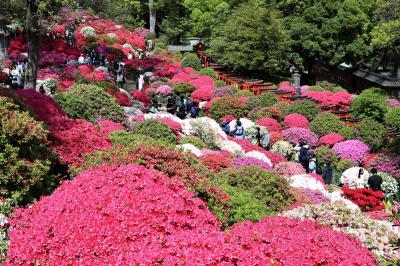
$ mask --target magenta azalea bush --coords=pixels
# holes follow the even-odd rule
[[[274,168],[274,171],[283,176],[289,177],[295,175],[305,174],[307,172],[306,171],[301,164],[294,162],[281,162],[277,164],[276,164]]]
[[[262,118],[256,121],[256,125],[266,127],[271,132],[277,132],[281,131],[281,127],[277,120],[272,118]]]
[[[341,160],[348,159],[353,160],[351,161],[356,162],[361,163],[369,153],[370,149],[368,145],[359,140],[349,140],[337,143],[333,146],[333,149]]]
[[[318,144],[318,139],[317,135],[308,129],[304,128],[300,128],[294,127],[295,128],[290,128],[283,131],[283,138],[293,144],[298,144],[296,143],[304,142],[312,146],[317,146]]]
[[[171,94],[173,91],[173,90],[170,86],[166,85],[162,85],[156,89],[156,93],[164,96]]]
[[[387,101],[390,107],[395,107],[400,106],[400,101],[399,101],[396,99],[387,99]]]
[[[320,138],[319,143],[326,146],[332,146],[337,143],[345,140],[346,139],[342,136],[336,133],[330,133]]]
[[[233,161],[234,165],[238,168],[243,168],[249,166],[257,166],[264,169],[269,170],[271,170],[271,166],[267,163],[259,159],[258,159],[251,157],[243,157],[241,158],[237,158]]]
[[[288,115],[284,118],[284,122],[285,128],[291,128],[295,127],[300,128],[308,128],[309,124],[308,119],[304,116],[300,114],[296,113],[293,113]]]
[[[386,153],[380,153],[371,160],[367,162],[366,166],[368,169],[375,168],[379,171],[378,172],[386,173],[390,175],[399,179],[400,177],[400,156],[392,153],[388,153],[384,152]]]

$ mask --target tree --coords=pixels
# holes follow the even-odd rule
[[[156,10],[154,0],[149,0],[149,18],[150,32],[155,33],[156,21]]]
[[[262,4],[257,1],[253,1],[241,5],[233,11],[232,15],[228,18],[226,23],[216,28],[212,36],[210,54],[221,63],[227,65],[232,69],[239,72],[245,72],[250,71],[254,74],[261,76],[275,74],[281,71],[288,69],[289,63],[289,55],[291,42],[288,34],[282,24],[279,12]],[[251,13],[251,19],[248,18]]]
[[[40,35],[39,18],[39,12],[38,14],[39,6],[39,0],[27,0],[26,26],[25,24],[28,48],[28,62],[29,66],[28,71],[31,75],[28,81],[28,87],[36,88],[36,83],[38,71],[39,49],[39,39]]]

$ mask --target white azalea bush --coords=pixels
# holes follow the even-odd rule
[[[383,182],[382,183],[381,188],[384,192],[387,199],[388,198],[394,196],[398,193],[399,189],[397,180],[393,177],[390,175],[386,173],[378,173],[378,175],[382,177]]]
[[[341,183],[346,186],[350,188],[365,188],[367,184],[368,180],[370,176],[369,172],[365,169],[360,167],[351,167],[342,173],[340,180]],[[359,178],[359,172],[362,168],[363,169],[363,173]]]
[[[246,138],[252,138],[256,133],[256,127],[255,123],[250,120],[246,118],[240,118],[240,121],[244,129]],[[236,124],[237,126],[236,120],[234,120],[229,123],[230,131],[233,132],[236,128]]]
[[[271,150],[271,151],[276,152],[287,158],[289,156],[293,153],[293,147],[291,143],[287,141],[283,140],[279,140],[272,145]]]
[[[229,140],[217,140],[216,143],[217,147],[221,150],[223,151],[227,151],[237,156],[242,156],[246,153],[245,152],[240,145],[233,141]]]
[[[85,38],[88,38],[97,37],[97,36],[96,32],[94,28],[90,26],[86,26],[81,29],[81,32]]]
[[[197,157],[201,157],[203,155],[200,149],[195,146],[192,144],[183,144],[181,145],[177,145],[176,148],[181,151],[194,154]]]

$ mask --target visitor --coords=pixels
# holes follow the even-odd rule
[[[167,112],[171,114],[175,114],[175,101],[173,97],[171,96],[169,96],[167,100]]]
[[[293,156],[293,160],[296,162],[299,162],[299,157],[301,146],[300,142],[299,144],[298,142],[295,146],[293,143],[293,155],[288,155],[289,158],[287,158],[290,162],[290,156]]]
[[[244,139],[245,137],[245,132],[241,122],[239,120],[236,124],[236,128],[234,132],[234,138],[239,139]]]
[[[128,53],[127,55],[127,59],[130,60],[132,60],[133,56],[131,53]]]
[[[359,167],[360,167],[357,180],[356,183],[356,188],[364,188],[364,177],[363,179],[364,173],[364,169],[362,168],[362,164],[360,164]]]
[[[271,136],[267,128],[265,128],[264,130],[264,134],[263,132],[261,140],[261,144],[260,146],[267,150],[269,150],[270,146]]]
[[[84,59],[84,64],[89,65],[93,64],[92,63],[92,60],[89,54],[87,54]]]
[[[322,171],[322,177],[326,185],[331,185],[333,181],[333,170],[331,166],[331,162],[327,162],[324,166],[324,167]]]
[[[382,181],[383,183],[382,177],[377,174],[377,169],[373,168],[371,170],[372,175],[370,176],[368,180],[368,184],[369,188],[373,190],[374,191],[379,191],[383,190],[381,189]]]
[[[17,66],[18,65],[14,64],[11,71],[11,80],[12,78],[11,84],[11,88],[13,89],[17,89],[19,85],[17,84],[19,84],[18,79],[19,79],[19,75],[18,71]]]
[[[120,64],[118,64],[116,79],[116,81],[119,87],[119,89],[123,89],[124,77],[123,70],[123,66]]]
[[[191,118],[197,118],[198,114],[199,114],[199,110],[198,105],[197,107],[194,103],[191,108],[190,113]]]
[[[152,107],[156,109],[158,109],[159,105],[158,100],[158,96],[155,94],[153,94],[152,99]]]
[[[187,118],[186,117],[186,108],[184,100],[184,96],[181,96],[178,106],[177,111],[177,116],[181,119]]]
[[[221,127],[224,132],[228,135],[230,135],[230,129],[229,122],[225,120],[225,121],[222,122]]]
[[[44,85],[40,85],[39,92],[42,94],[46,94],[46,92],[43,86]]]
[[[316,156],[315,154],[311,154],[309,164],[309,172],[312,173],[316,174],[317,172],[317,161]]]
[[[81,65],[85,63],[85,58],[83,54],[81,54],[78,59],[78,63],[81,64]]]
[[[254,144],[258,146],[261,146],[261,135],[260,128],[258,127],[256,127],[256,133],[253,140],[254,140],[253,143]]]
[[[140,74],[142,75],[139,75],[137,83],[138,85],[138,90],[141,91],[143,90],[144,80],[144,75]]]
[[[299,159],[300,165],[301,163],[304,169],[305,169],[308,174],[309,170],[309,145],[301,143],[300,146]]]
[[[186,106],[186,111],[187,113],[191,112],[192,108],[194,104],[192,100],[190,99],[192,98],[186,98],[185,104]]]

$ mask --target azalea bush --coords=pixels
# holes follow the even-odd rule
[[[379,176],[381,176],[383,181],[381,187],[382,191],[385,193],[385,197],[388,198],[392,198],[390,197],[396,196],[399,190],[399,184],[397,180],[393,177],[388,174],[384,173],[378,173]]]
[[[309,120],[311,121],[318,115],[319,111],[319,109],[315,103],[309,100],[298,100],[300,101],[296,101],[289,106],[286,111],[287,114],[290,114],[295,113],[300,114],[304,116]]]
[[[157,140],[169,143],[175,143],[176,141],[176,137],[173,131],[165,124],[156,120],[152,119],[149,119],[141,123],[136,123],[138,124],[134,125],[132,131],[136,134],[145,135]]]
[[[295,113],[294,113],[287,115],[284,119],[284,124],[285,128],[290,128],[294,127],[299,128],[308,128],[309,124],[309,123],[306,117],[302,115]]]
[[[201,68],[201,64],[200,60],[196,54],[192,53],[188,53],[183,57],[182,62],[182,67],[185,68],[187,67],[195,69],[199,69]]]
[[[354,203],[358,205],[363,211],[372,211],[385,209],[385,207],[382,202],[385,197],[384,193],[380,191],[375,191],[365,188],[355,189],[351,189],[346,187],[342,187],[343,195]]]
[[[276,165],[275,164],[274,171],[277,173],[282,176],[289,177],[291,176],[304,174],[307,172],[306,171],[302,166],[301,164],[294,162],[281,162]]]
[[[272,214],[290,205],[294,198],[290,190],[289,184],[283,179],[275,174],[266,171],[261,168],[252,166],[237,169],[231,168],[221,172],[215,177],[214,183],[221,187],[231,198],[228,204],[231,207],[227,210],[230,214],[230,219],[226,222],[229,226],[239,221],[248,220],[256,221]]]
[[[179,82],[181,83],[177,83],[172,86],[174,93],[178,95],[189,96],[190,96],[195,89],[196,89],[195,86],[189,83],[183,82]]]
[[[241,157],[237,158],[233,161],[234,165],[238,168],[243,168],[249,166],[257,166],[266,170],[271,170],[271,168],[270,164],[267,163],[259,159],[258,159],[251,157]]]
[[[217,77],[217,74],[213,68],[201,68],[201,69],[197,71],[197,73],[203,76],[208,76],[214,79],[218,78]]]
[[[321,137],[322,136],[332,133],[338,133],[344,126],[344,122],[340,120],[337,116],[329,112],[323,112],[315,117],[315,118],[310,124],[309,128],[316,134]]]
[[[337,143],[345,140],[345,138],[341,135],[337,133],[330,133],[320,138],[319,143],[328,147],[330,147]]]
[[[217,120],[227,115],[233,115],[233,116],[241,118],[241,117],[245,117],[249,110],[245,102],[244,102],[237,97],[223,97],[213,103],[210,112],[213,118],[217,119]]]
[[[144,104],[145,107],[149,107],[151,103],[151,98],[148,93],[147,93],[143,91],[139,91],[135,90],[136,91],[132,91],[131,94],[134,99]]]
[[[308,144],[312,146],[317,146],[318,142],[318,138],[317,135],[312,132],[308,129],[304,128],[299,128],[293,127],[295,128],[290,128],[283,131],[283,135],[284,139],[292,143],[293,144],[297,144],[301,142],[307,143]]]
[[[182,145],[183,144],[191,144],[200,149],[204,149],[207,148],[207,144],[202,140],[198,137],[194,136],[184,136],[178,140],[178,143]]]
[[[339,160],[335,167],[337,171],[341,173],[349,169],[358,165],[358,163],[353,161],[354,160],[348,159],[342,159],[344,160]]]
[[[369,161],[365,163],[366,168],[370,169],[374,168],[378,170],[380,172],[389,174],[394,177],[398,179],[400,182],[400,155],[399,155],[392,153],[388,153],[384,152],[386,153],[379,153],[373,158]]]
[[[262,118],[256,121],[256,125],[261,126],[268,128],[268,131],[271,132],[277,132],[281,131],[281,127],[277,120],[276,120],[272,118]]]
[[[365,120],[358,124],[356,128],[356,137],[365,143],[374,151],[378,150],[382,148],[386,145],[387,139],[387,133],[385,127],[380,123],[373,120]]]
[[[128,132],[124,130],[123,131],[119,131],[111,132],[109,135],[111,140],[114,145],[121,145],[134,148],[138,146],[146,146],[161,147],[173,147],[173,144],[166,141],[162,139],[156,139],[151,137],[147,135],[134,133],[135,132]]]
[[[318,163],[322,166],[324,164],[330,163],[333,165],[334,165],[338,162],[338,158],[336,154],[332,149],[328,148],[321,147],[317,149],[316,149],[315,153],[317,158]]]
[[[122,108],[117,103],[112,96],[105,92],[99,87],[92,85],[76,84],[66,92],[57,92],[54,98],[65,112],[67,113],[70,118],[76,118],[85,119],[96,124],[97,118],[103,118],[118,122],[122,122],[126,119]]]
[[[334,145],[333,149],[341,160],[346,159],[350,159],[355,162],[362,162],[367,155],[368,155],[370,151],[370,147],[361,141],[357,140],[348,140],[346,141],[340,142]]]
[[[273,152],[279,153],[280,154],[286,158],[292,157],[291,156],[293,152],[293,146],[290,142],[281,140],[279,140],[272,145],[271,150]]]
[[[106,89],[106,92],[115,97],[115,99],[119,105],[126,107],[130,107],[132,106],[132,102],[126,94],[114,89]]]
[[[345,138],[347,140],[355,139],[356,137],[356,133],[354,128],[349,126],[347,126],[343,127],[343,128],[339,130],[338,134],[339,134]]]
[[[351,106],[352,116],[356,118],[365,118],[369,119],[371,118],[376,120],[382,122],[386,113],[388,110],[389,106],[386,100],[386,95],[385,97],[386,92],[380,89],[373,88],[365,90],[359,95],[355,98]]]
[[[400,106],[397,106],[397,107],[389,109],[384,118],[385,120],[386,125],[389,127],[394,128],[398,130],[400,130]]]
[[[201,157],[200,157],[199,161],[203,164],[211,169],[215,172],[219,172],[223,169],[228,168],[233,166],[233,163],[231,158],[223,156],[220,156],[222,155],[217,153],[215,154],[207,154]]]

